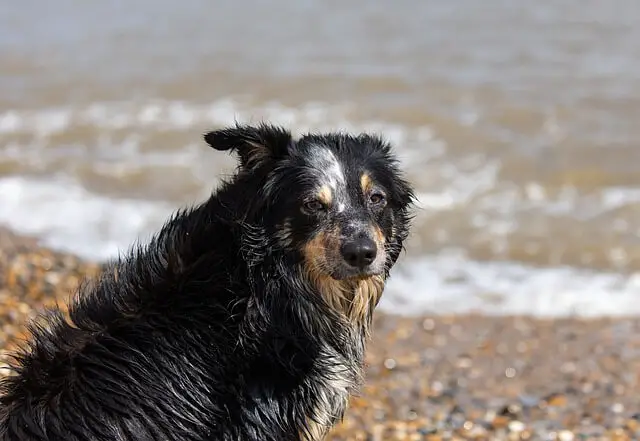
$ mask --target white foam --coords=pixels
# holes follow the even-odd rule
[[[442,156],[446,148],[444,142],[435,137],[431,128],[427,126],[410,128],[403,125],[386,121],[372,120],[362,121],[352,117],[354,110],[349,103],[330,104],[309,102],[296,107],[289,107],[275,101],[256,103],[241,97],[230,97],[203,104],[171,100],[156,99],[140,101],[108,101],[72,106],[31,109],[9,109],[0,113],[0,135],[5,139],[0,145],[0,156],[41,169],[50,164],[59,164],[62,156],[66,164],[91,162],[93,167],[121,172],[146,166],[166,165],[173,166],[178,162],[199,165],[206,152],[200,137],[200,131],[234,124],[238,121],[242,123],[264,121],[286,126],[297,136],[303,133],[336,130],[348,132],[362,132],[377,133],[398,147],[397,154],[406,167],[411,167],[416,162],[414,152],[418,151],[422,162],[428,158]],[[142,146],[150,139],[156,142],[158,133],[178,133],[185,144],[172,146],[169,150],[143,151]],[[87,146],[87,136],[94,141]],[[65,140],[60,142],[59,135],[64,135]],[[408,145],[417,147],[408,150]]]
[[[548,194],[542,186],[532,181],[523,191],[499,181],[501,162],[478,154],[454,160],[447,156],[447,145],[427,126],[412,128],[384,121],[357,121],[349,104],[329,105],[311,102],[293,109],[276,102],[256,103],[236,97],[203,104],[161,100],[94,103],[82,106],[0,112],[0,133],[6,140],[0,147],[0,155],[40,170],[43,163],[91,162],[92,169],[110,177],[124,175],[132,170],[159,167],[181,167],[204,183],[214,174],[204,149],[192,138],[194,127],[210,128],[241,122],[268,121],[290,127],[295,133],[332,130],[377,132],[399,147],[398,153],[409,172],[420,175],[418,227],[433,214],[458,210],[473,213],[472,225],[500,238],[518,227],[515,213],[539,210],[547,214],[585,217],[639,203],[640,191],[632,188],[613,188],[585,196],[568,187],[556,195]],[[640,314],[640,277],[570,268],[537,268],[509,262],[476,262],[459,255],[444,253],[434,256],[408,256],[396,267],[381,308],[405,314],[429,312],[446,313],[477,311],[489,314],[521,313],[547,316]],[[171,203],[110,197],[89,192],[68,175],[45,179],[21,177],[0,177],[0,222],[21,233],[42,237],[44,245],[78,254],[86,258],[104,260],[124,251],[136,240],[143,241],[158,228],[177,206]],[[145,152],[140,148],[144,138],[166,131],[187,131],[190,139],[182,148]],[[97,141],[93,146],[70,143],[61,147],[53,136],[72,132],[77,127],[85,127]],[[422,234],[446,237],[451,232],[444,227],[440,230],[424,229]],[[613,226],[624,231],[633,227],[621,221]],[[623,252],[614,250],[618,260],[624,257]]]
[[[165,203],[126,199],[114,199],[90,193],[77,183],[66,179],[54,180],[35,180],[18,177],[0,178],[0,223],[8,226],[16,232],[41,238],[44,245],[57,249],[72,252],[89,259],[103,260],[115,256],[120,252],[127,250],[134,241],[143,240],[161,225],[174,208]]]
[[[480,262],[471,260],[458,252],[443,252],[439,255],[407,258],[395,269],[380,307],[385,310],[408,315],[427,313],[443,314],[473,312],[494,315],[518,314],[551,317],[575,316],[583,317],[640,315],[640,273],[626,275],[610,272],[600,272],[568,267],[534,267],[512,262]]]
[[[478,312],[488,314],[524,314],[540,316],[610,316],[632,314],[640,314],[640,274],[625,276],[616,273],[594,272],[567,267],[553,268],[536,268],[509,262],[479,262],[468,259],[459,253],[444,253],[434,256],[403,256],[394,271],[381,305],[382,309],[402,314]],[[44,245],[57,249],[73,252],[85,258],[103,260],[116,256],[129,248],[133,242],[146,240],[177,207],[167,203],[127,199],[115,199],[93,194],[74,182],[64,178],[56,181],[9,177],[0,180],[0,222],[21,233],[41,237]]]
[[[428,127],[417,128],[412,136],[405,126],[384,121],[369,121],[357,122],[349,116],[353,111],[350,104],[345,103],[333,105],[312,102],[296,107],[288,107],[278,102],[252,103],[236,96],[202,104],[166,100],[97,102],[85,106],[67,107],[55,107],[43,109],[12,109],[0,113],[0,134],[32,134],[42,139],[63,133],[74,127],[89,127],[106,130],[142,130],[146,129],[177,130],[191,129],[196,126],[217,126],[233,124],[237,121],[245,122],[265,120],[290,127],[294,133],[340,129],[347,131],[363,131],[378,132],[397,145],[402,145],[410,135],[423,142],[432,140],[424,138],[432,133]]]

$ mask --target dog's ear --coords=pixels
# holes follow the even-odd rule
[[[290,132],[282,128],[266,124],[261,124],[257,126],[237,125],[233,127],[208,132],[204,136],[205,141],[213,148],[220,151],[237,151],[240,159],[241,166],[248,169],[254,168],[261,164],[265,161],[271,159],[277,159],[286,155],[292,141],[292,137]]]

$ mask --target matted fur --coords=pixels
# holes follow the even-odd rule
[[[89,441],[320,440],[343,415],[349,397],[362,381],[365,344],[374,310],[382,294],[384,284],[408,234],[412,191],[401,176],[388,144],[375,136],[337,134],[307,135],[295,141],[285,129],[262,125],[233,127],[208,133],[204,139],[217,150],[237,151],[240,161],[237,173],[201,205],[177,212],[148,244],[135,247],[127,255],[110,263],[98,279],[86,284],[70,304],[68,318],[55,309],[31,326],[33,335],[24,351],[16,355],[15,373],[0,384],[0,441]],[[341,246],[357,234],[372,236],[379,251],[370,266],[355,273],[340,261]],[[322,197],[321,205],[306,202],[315,195]]]

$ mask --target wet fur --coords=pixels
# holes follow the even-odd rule
[[[54,310],[32,325],[33,336],[24,352],[16,355],[15,373],[0,384],[0,441],[49,440],[81,441],[204,440],[319,440],[342,418],[349,396],[361,383],[365,344],[375,306],[408,233],[412,190],[401,177],[388,143],[367,134],[355,137],[341,134],[309,135],[296,142],[285,129],[263,125],[233,127],[207,134],[205,138],[215,149],[235,151],[240,159],[239,171],[203,204],[177,212],[148,244],[135,247],[125,256],[109,264],[100,278],[84,286],[71,304],[68,317]],[[313,145],[329,147],[349,174],[358,165],[373,168],[389,196],[390,209],[376,233],[377,243],[386,249],[383,274],[348,280],[335,280],[305,258],[305,249],[313,254],[313,241],[322,248],[338,237],[329,230],[301,235],[294,211],[283,213],[285,195],[296,196],[297,186],[286,185],[293,179],[316,179],[291,158],[299,142],[298,161],[313,153]],[[317,239],[323,233],[328,242]]]

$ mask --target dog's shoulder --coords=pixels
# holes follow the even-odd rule
[[[168,421],[174,418],[188,418],[202,423],[211,420],[210,415],[222,412],[202,385],[210,383],[212,378],[227,378],[220,370],[228,366],[229,348],[235,344],[235,328],[241,320],[244,306],[243,299],[250,291],[236,252],[238,239],[237,230],[221,209],[210,211],[213,198],[199,207],[177,212],[145,246],[133,246],[128,253],[106,264],[97,278],[83,282],[66,310],[55,308],[45,312],[29,325],[31,337],[12,363],[13,374],[5,378],[0,386],[0,434],[10,425],[31,425],[32,436],[48,439],[36,412],[51,408],[87,416],[87,409],[95,408],[102,420],[86,431],[87,439],[131,439],[117,434],[115,420],[122,409],[127,409],[133,422],[142,426],[153,423],[152,414],[163,415]],[[112,438],[91,438],[90,433],[103,430]],[[174,435],[181,430],[167,426],[158,430]],[[184,379],[175,372],[190,372]],[[193,407],[194,398],[201,404]]]

